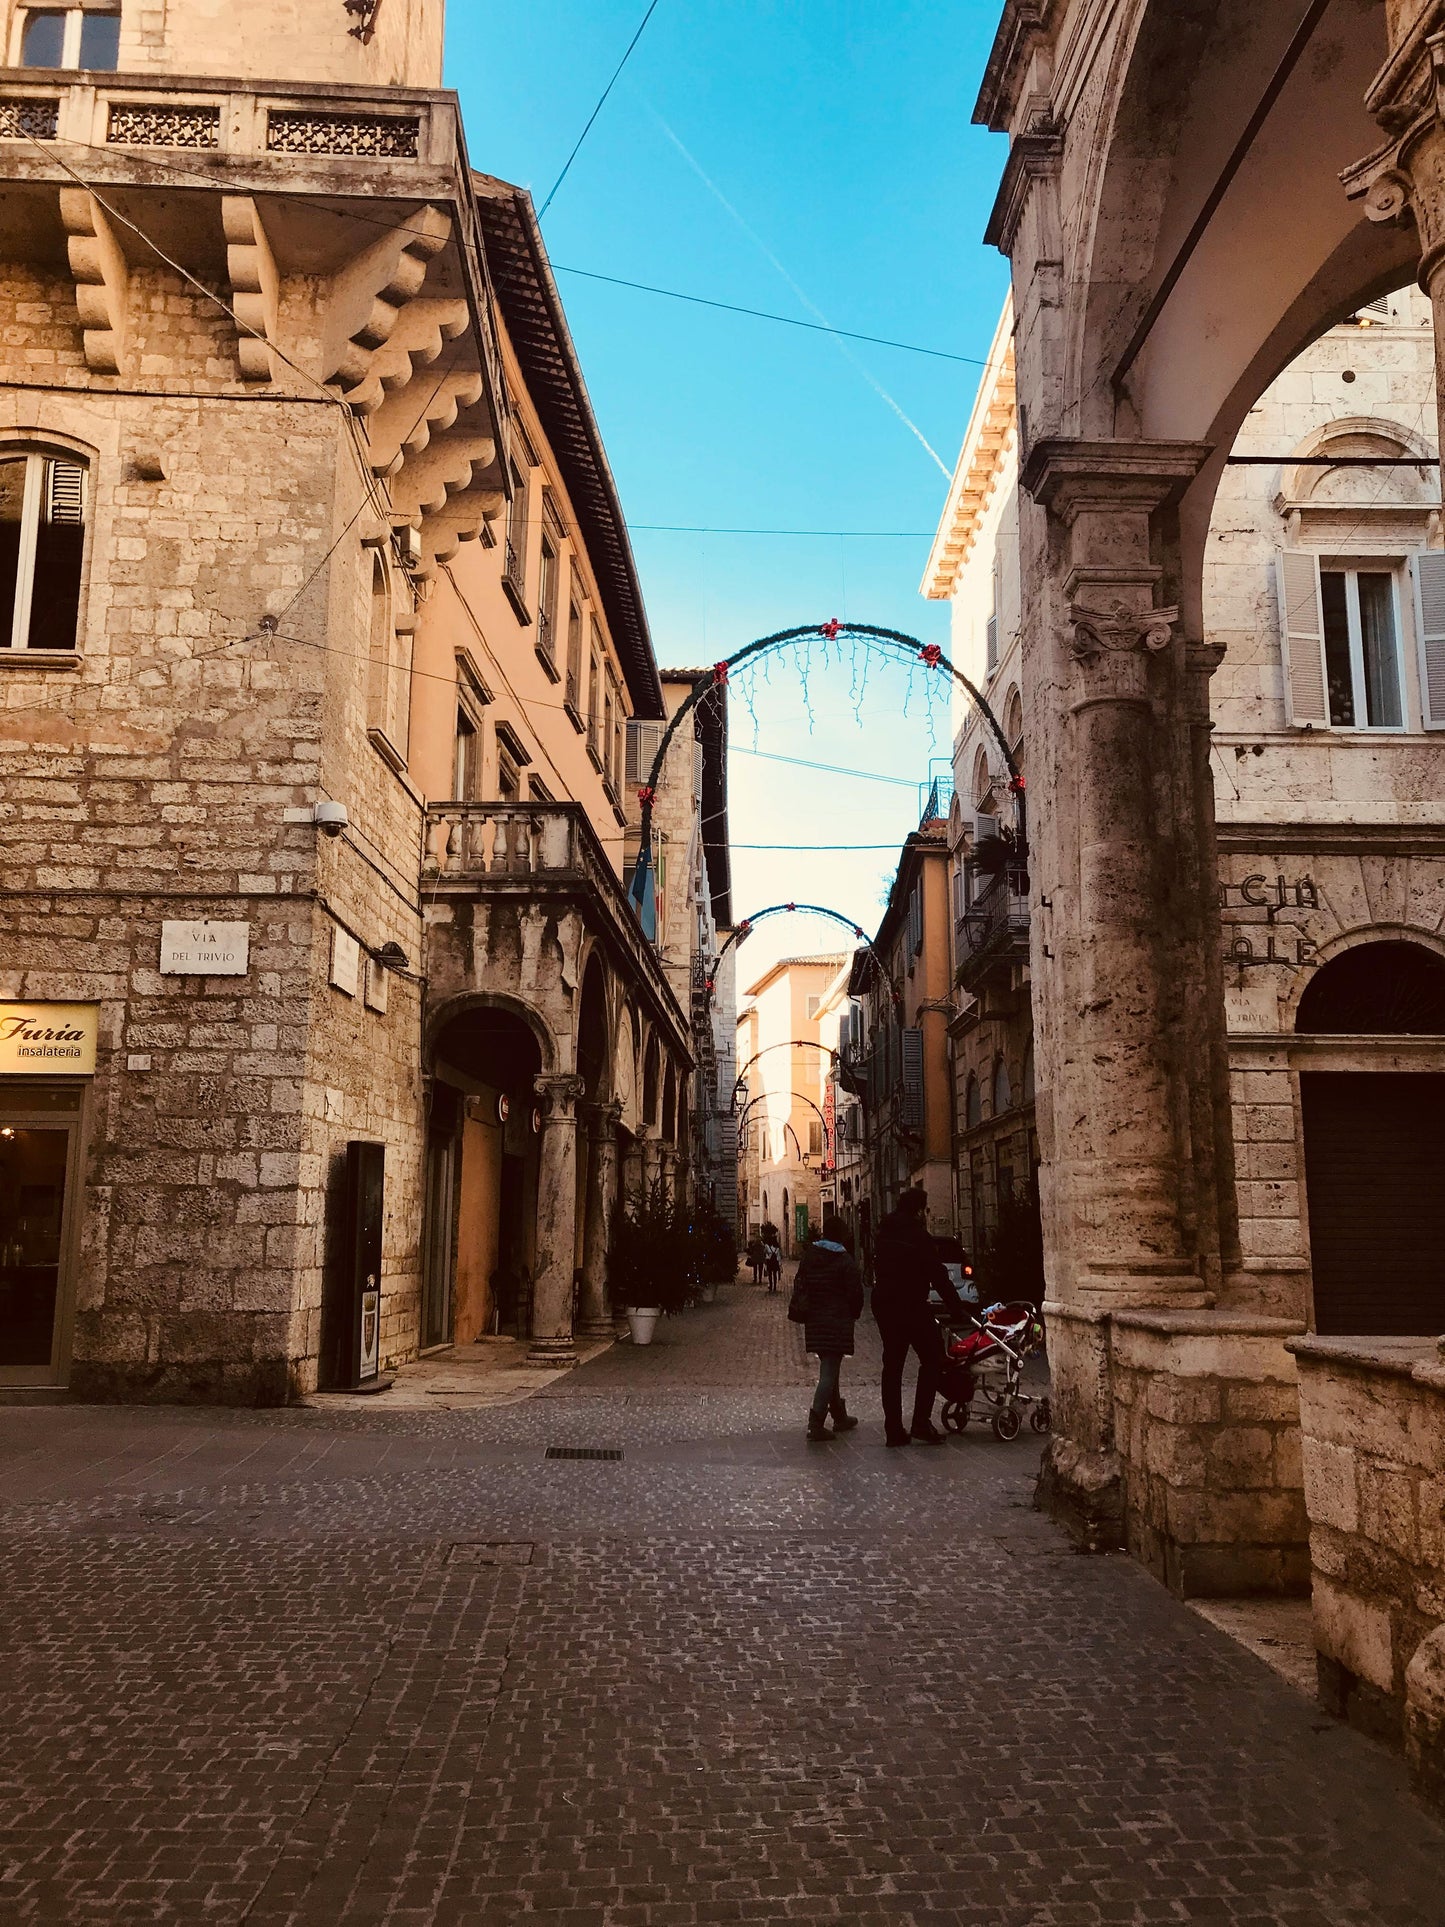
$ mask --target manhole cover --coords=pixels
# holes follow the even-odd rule
[[[551,1460],[571,1460],[620,1461],[624,1457],[621,1449],[557,1446],[548,1446],[545,1451],[545,1458]]]
[[[449,1550],[448,1563],[463,1564],[520,1566],[532,1564],[534,1545],[530,1542],[454,1542]]]

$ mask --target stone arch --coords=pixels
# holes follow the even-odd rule
[[[443,1031],[458,1017],[472,1010],[493,1010],[516,1018],[531,1031],[539,1049],[542,1073],[552,1073],[560,1068],[560,1053],[556,1039],[543,1017],[523,1000],[507,993],[490,991],[468,991],[450,997],[435,1007],[427,1016],[424,1037],[424,1055],[428,1066],[434,1061],[437,1042]]]
[[[1445,935],[1409,925],[1380,923],[1360,926],[1338,933],[1321,944],[1312,961],[1311,967],[1297,972],[1289,990],[1281,996],[1279,1003],[1281,1030],[1287,1034],[1298,1029],[1298,1010],[1318,973],[1349,951],[1389,942],[1410,944],[1445,960]]]
[[[987,803],[992,786],[993,778],[987,751],[984,745],[980,744],[975,755],[972,780],[972,796],[975,809],[982,809]]]
[[[655,1032],[650,1031],[644,1044],[641,1117],[643,1122],[651,1128],[658,1123],[661,1088],[661,1056],[659,1043]]]
[[[661,1122],[661,1135],[663,1142],[676,1145],[678,1124],[678,1081],[675,1067],[670,1058],[667,1063],[663,1083]]]
[[[1274,505],[1280,515],[1308,507],[1357,508],[1361,482],[1355,470],[1333,470],[1305,460],[1320,455],[1399,457],[1419,455],[1420,465],[1369,473],[1369,508],[1413,508],[1425,513],[1439,506],[1440,496],[1434,446],[1421,434],[1388,417],[1339,417],[1304,437],[1292,452],[1295,460],[1283,464]]]
[[[1009,1112],[1013,1106],[1012,1088],[1008,1072],[1005,1055],[1000,1051],[993,1066],[991,1082],[991,1100],[993,1116],[997,1118]]]
[[[1294,1012],[1296,1035],[1445,1035],[1445,953],[1407,937],[1371,935],[1363,941],[1347,945],[1311,973]]]
[[[622,1106],[620,1123],[629,1132],[635,1135],[641,1122],[638,1095],[638,1050],[634,1017],[631,1009],[624,1005],[617,1015],[612,1061],[612,1096]]]
[[[1003,707],[1003,725],[1004,731],[1017,755],[1023,740],[1024,729],[1022,696],[1018,684],[1013,684],[1007,693]]]
[[[576,1062],[577,1073],[583,1078],[588,1100],[600,1101],[612,1095],[613,1068],[612,1027],[609,1021],[609,1004],[607,974],[599,952],[594,948],[585,965],[578,1004]]]

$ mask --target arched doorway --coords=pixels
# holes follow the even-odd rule
[[[1445,1046],[1445,957],[1417,943],[1390,939],[1353,945],[1320,967],[1298,1001],[1296,1035],[1345,1041],[1331,1052],[1359,1068],[1302,1069],[1300,1081],[1315,1328],[1324,1335],[1430,1335],[1445,1329],[1445,1185],[1445,1071],[1399,1069],[1399,1053],[1388,1052],[1390,1068],[1373,1068],[1383,1038],[1436,1038]]]
[[[471,1006],[441,1023],[432,1042],[432,1092],[428,1123],[426,1221],[421,1342],[423,1349],[468,1343],[492,1331],[525,1336],[528,1330],[535,1259],[538,1152],[535,1081],[545,1064],[539,1035],[519,1013],[491,1006]]]

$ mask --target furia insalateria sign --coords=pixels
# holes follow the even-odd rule
[[[91,1076],[95,1073],[99,1007],[94,1005],[7,1004],[0,1004],[0,1076],[57,1074]]]
[[[160,974],[238,976],[247,975],[249,956],[249,921],[230,922],[167,920],[161,926]]]

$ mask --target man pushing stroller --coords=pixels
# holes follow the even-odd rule
[[[904,1447],[913,1442],[937,1443],[945,1437],[932,1423],[933,1404],[940,1385],[942,1350],[940,1329],[929,1307],[930,1291],[936,1292],[949,1312],[963,1322],[969,1315],[926,1228],[927,1193],[917,1187],[904,1191],[896,1208],[882,1219],[877,1228],[874,1249],[873,1311],[883,1344],[882,1387],[886,1442],[889,1447]],[[910,1347],[918,1357],[918,1375],[910,1429],[904,1427],[902,1415],[902,1373]]]

